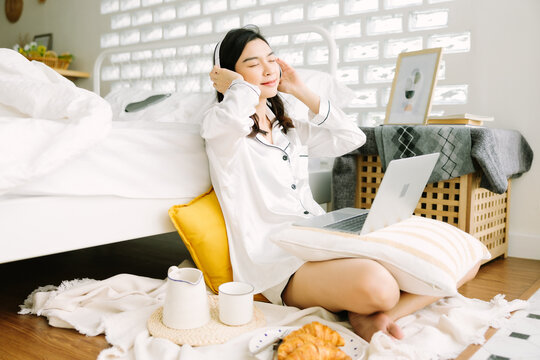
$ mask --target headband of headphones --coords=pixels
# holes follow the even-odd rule
[[[221,67],[220,63],[220,59],[219,54],[222,40],[221,42],[220,40],[216,46],[214,54],[214,63],[219,67]]]

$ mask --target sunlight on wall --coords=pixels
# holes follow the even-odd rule
[[[471,32],[453,28],[449,31],[454,9],[451,0],[217,0],[101,0],[101,14],[110,19],[110,31],[101,35],[101,49],[118,48],[118,52],[110,56],[100,75],[103,82],[111,89],[134,86],[156,91],[209,92],[214,91],[207,75],[212,66],[212,55],[216,42],[202,42],[198,45],[182,46],[182,39],[215,34],[217,40],[229,29],[250,24],[269,26],[282,24],[309,23],[320,25],[330,31],[338,44],[338,78],[356,91],[357,97],[345,111],[356,119],[360,125],[374,126],[383,122],[397,57],[401,52],[441,46],[446,54],[461,54],[470,52]],[[328,60],[328,49],[318,34],[308,33],[277,36],[267,38],[276,53],[286,61],[297,67],[323,69]],[[467,104],[469,85],[462,83],[445,83],[434,90],[432,114],[442,114],[441,106]],[[178,46],[136,52],[122,51],[122,47],[146,43],[153,44],[178,38]],[[439,71],[439,80],[446,79],[447,69],[443,56]]]

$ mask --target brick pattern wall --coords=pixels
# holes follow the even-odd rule
[[[330,31],[338,46],[338,66],[337,77],[356,91],[357,97],[345,111],[357,120],[359,125],[371,126],[383,123],[398,54],[404,52],[442,46],[444,55],[440,65],[438,83],[434,91],[432,114],[442,114],[467,103],[468,85],[462,81],[453,81],[447,59],[468,56],[471,48],[471,32],[451,22],[462,0],[224,0],[101,0],[101,14],[110,20],[110,31],[101,35],[101,49],[115,48],[118,52],[110,56],[100,75],[105,89],[135,86],[151,90],[189,92],[213,92],[207,73],[212,66],[212,54],[216,43],[229,29],[255,23],[262,27],[284,24],[307,23],[320,25]],[[328,49],[318,34],[312,33],[291,34],[267,37],[277,55],[294,66],[315,69],[324,69],[328,59]],[[122,51],[126,47],[141,44],[153,44],[175,39],[179,45],[144,51]],[[183,47],[182,39],[201,37],[208,38],[209,34],[214,40]]]

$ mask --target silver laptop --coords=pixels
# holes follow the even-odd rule
[[[345,208],[295,222],[293,225],[316,228],[321,228],[336,231],[359,234],[366,234],[409,218],[413,213],[417,205],[437,161],[440,153],[434,153],[414,157],[392,160],[389,164],[379,187],[375,198],[370,209]]]

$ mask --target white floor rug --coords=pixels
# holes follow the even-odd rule
[[[516,311],[509,320],[472,356],[470,360],[536,360],[540,359],[540,290],[537,290],[535,294],[529,299],[529,306],[525,309]]]
[[[111,347],[101,352],[98,359],[159,359],[163,360],[234,359],[271,359],[271,351],[263,351],[256,357],[249,351],[249,344],[276,328],[288,326],[300,326],[313,321],[324,323],[338,331],[352,344],[345,349],[353,359],[449,359],[459,354],[471,343],[484,343],[483,335],[489,326],[511,328],[511,321],[506,319],[512,311],[526,308],[527,303],[520,300],[508,302],[499,294],[490,303],[458,296],[443,299],[420,311],[397,321],[405,333],[405,338],[399,341],[380,333],[375,334],[371,343],[367,343],[353,333],[348,322],[321,308],[298,309],[257,302],[256,306],[264,313],[267,325],[263,328],[244,334],[223,344],[199,347],[179,346],[167,340],[151,337],[146,328],[147,319],[164,301],[166,281],[125,274],[121,274],[102,281],[88,280],[77,280],[65,282],[58,287],[48,287],[36,290],[21,307],[20,314],[33,314],[47,317],[51,326],[73,328],[83,334],[93,336],[104,333]]]

